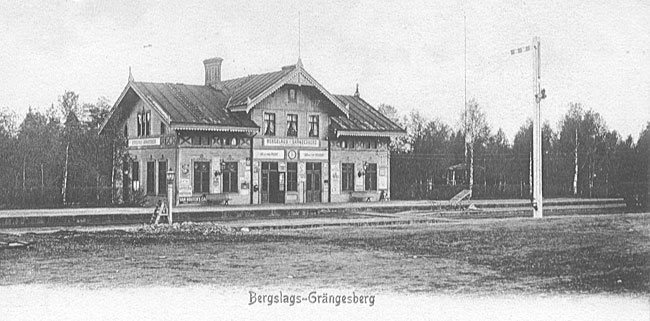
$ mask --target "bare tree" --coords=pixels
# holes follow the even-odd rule
[[[468,102],[466,109],[462,115],[462,120],[465,136],[465,143],[467,147],[469,162],[468,166],[469,174],[468,172],[469,189],[472,190],[474,183],[474,149],[476,145],[484,143],[490,135],[490,129],[484,113],[475,99],[473,99]]]

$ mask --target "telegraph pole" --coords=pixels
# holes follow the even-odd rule
[[[541,57],[540,52],[540,40],[537,36],[533,38],[533,71],[534,94],[534,103],[533,136],[533,194],[533,202],[534,218],[543,218],[542,173],[542,145],[541,116],[540,103],[542,99],[546,98],[545,90],[540,88],[541,69],[540,66]]]
[[[543,218],[543,212],[542,177],[542,145],[541,116],[540,103],[542,99],[546,98],[545,90],[541,88],[540,84],[541,74],[541,67],[540,41],[539,37],[535,36],[532,41],[532,45],[511,50],[512,55],[532,50],[533,56],[533,81],[534,103],[533,108],[534,110],[533,125],[532,181],[533,199],[532,198],[533,218]]]

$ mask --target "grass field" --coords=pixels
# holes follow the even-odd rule
[[[650,215],[628,215],[550,218],[544,220],[522,219],[468,220],[446,223],[389,227],[366,227],[240,232],[222,232],[212,224],[186,230],[126,232],[122,231],[87,232],[60,232],[49,234],[27,234],[20,238],[35,242],[27,248],[0,250],[0,285],[39,284],[91,287],[182,286],[198,284],[245,287],[325,288],[368,289],[401,293],[515,293],[650,293]],[[14,237],[0,234],[0,240]]]

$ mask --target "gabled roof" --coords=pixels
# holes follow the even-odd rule
[[[231,110],[245,111],[249,112],[253,107],[286,84],[295,84],[315,87],[323,95],[336,107],[345,115],[349,115],[348,107],[330,93],[308,73],[304,70],[300,58],[296,65],[289,66],[285,67],[280,71],[248,76],[246,77],[223,81],[222,83],[226,91],[231,97],[227,107]]]
[[[253,98],[259,96],[263,91],[279,81],[293,70],[296,66],[288,66],[279,71],[253,75],[222,81],[222,84],[226,91],[233,94],[232,95],[228,106],[234,106],[247,105],[249,96]]]
[[[374,108],[364,100],[357,96],[343,95],[335,95],[343,104],[349,105],[350,117],[334,116],[331,117],[331,126],[337,136],[399,136],[406,132],[396,124]]]
[[[172,127],[176,124],[217,125],[231,127],[240,127],[259,128],[256,124],[249,119],[231,114],[224,108],[227,103],[228,99],[224,93],[209,86],[204,86],[164,83],[132,82],[133,86],[138,90],[142,97],[147,99],[155,105],[159,106],[170,115]]]
[[[130,80],[100,130],[102,131],[128,93],[134,93],[150,107],[158,112],[166,123],[175,129],[243,131],[256,131],[259,127],[251,120],[236,114],[228,112],[225,108],[228,98],[224,93],[209,86],[203,86],[165,83],[137,82]]]
[[[216,89],[210,86],[144,82],[137,82],[130,76],[129,81],[100,130],[103,131],[109,120],[115,117],[114,113],[124,101],[131,102],[139,97],[151,108],[157,111],[172,129],[184,130],[239,131],[256,131],[260,128],[244,114],[236,111],[243,111],[247,113],[257,104],[286,84],[294,84],[314,87],[342,112],[341,114],[331,114],[332,128],[337,136],[345,135],[352,136],[390,136],[401,135],[406,132],[358,96],[332,95],[310,75],[303,68],[299,59],[297,65],[287,66],[278,71],[222,81],[222,89]]]

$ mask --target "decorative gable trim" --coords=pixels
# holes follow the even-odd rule
[[[405,133],[401,132],[389,131],[369,131],[347,130],[335,130],[336,137],[348,136],[363,137],[387,137],[394,138],[398,137],[405,136]]]
[[[316,88],[342,112],[349,118],[349,106],[344,105],[336,98],[331,94],[310,75],[303,68],[301,60],[299,59],[295,69],[283,77],[277,82],[269,87],[256,97],[252,98],[248,96],[247,100],[246,109],[247,114],[254,107],[266,98],[286,84],[296,81],[300,86],[304,80],[308,84]]]
[[[163,108],[151,97],[148,97],[142,94],[142,93],[137,87],[136,83],[130,80],[127,84],[110,111],[109,114],[100,127],[99,133],[101,134],[110,120],[112,119],[115,112],[130,89],[132,89],[141,100],[145,102],[148,107],[156,111],[166,123],[166,125],[171,125],[171,118],[169,114],[165,112]]]

